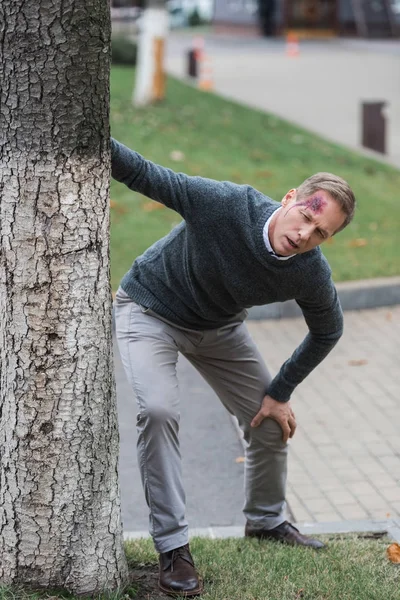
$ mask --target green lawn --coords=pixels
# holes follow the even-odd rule
[[[219,540],[196,538],[191,542],[191,549],[204,584],[203,600],[400,600],[400,565],[393,564],[387,559],[386,550],[390,542],[385,538],[348,536],[321,536],[328,544],[328,548],[317,552],[304,548],[292,548],[272,542],[260,542],[243,538]],[[157,556],[149,539],[126,542],[126,551],[130,568],[131,580],[128,588],[120,592],[97,596],[97,600],[166,600],[166,596],[160,593],[157,586],[158,573]],[[66,599],[73,600],[72,596],[55,591],[39,594],[16,587],[0,587],[0,600],[59,600]]]
[[[213,94],[201,92],[173,79],[168,80],[166,101],[156,106],[143,109],[134,109],[131,104],[134,75],[133,69],[113,66],[111,78],[111,127],[113,136],[153,161],[176,170],[218,179],[250,184],[278,201],[290,188],[295,187],[307,177],[317,171],[331,171],[345,178],[354,189],[358,202],[357,214],[353,223],[323,248],[333,270],[334,280],[339,281],[400,274],[400,260],[395,240],[400,227],[400,214],[398,199],[400,184],[400,171],[339,147],[270,115],[224,100]],[[112,285],[115,291],[120,279],[136,257],[180,220],[179,215],[131,192],[120,184],[112,182],[111,194],[112,204],[111,259]],[[176,151],[180,160],[172,159]]]
[[[271,542],[243,539],[212,540],[203,538],[195,538],[190,546],[198,569],[204,581],[204,600],[400,600],[400,565],[391,564],[386,557],[387,539],[359,538],[355,536],[333,537],[322,536],[328,543],[328,548],[318,552],[303,548],[293,548]],[[126,544],[128,559],[137,579],[133,581],[132,591],[136,590],[136,600],[150,599],[159,600],[167,598],[158,593],[150,593],[155,586],[157,569],[156,564],[157,559],[150,540],[139,540]],[[150,577],[153,572],[153,587]]]

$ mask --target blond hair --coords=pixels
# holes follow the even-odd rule
[[[335,233],[339,232],[343,229],[350,223],[354,216],[356,204],[355,196],[348,183],[340,177],[328,172],[319,172],[306,179],[297,189],[296,196],[296,202],[300,201],[310,196],[319,190],[326,190],[338,204],[345,215],[345,219],[342,225]]]

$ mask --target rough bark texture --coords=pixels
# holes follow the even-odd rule
[[[111,298],[109,282],[109,212],[108,208],[109,162],[108,86],[110,25],[108,0],[1,0],[0,13],[0,375],[0,583],[21,583],[41,587],[62,587],[80,595],[117,587],[126,580],[126,562],[123,554],[117,465],[118,435],[111,349]]]

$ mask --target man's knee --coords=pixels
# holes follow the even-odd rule
[[[247,434],[248,439],[245,440],[252,444],[258,444],[271,450],[278,451],[287,450],[287,443],[283,443],[283,431],[279,424],[274,420],[266,417],[258,427],[249,427]]]
[[[147,402],[145,407],[140,409],[137,420],[139,425],[150,427],[157,430],[161,430],[166,427],[172,427],[174,428],[179,425],[180,415],[178,407],[169,402],[164,400],[160,402],[153,401]]]

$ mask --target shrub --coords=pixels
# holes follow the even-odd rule
[[[117,65],[136,65],[137,51],[137,46],[135,42],[126,37],[122,36],[116,36],[112,38],[112,64]]]
[[[188,25],[192,27],[194,27],[199,26],[203,24],[203,21],[200,15],[197,7],[195,7],[188,17]]]

